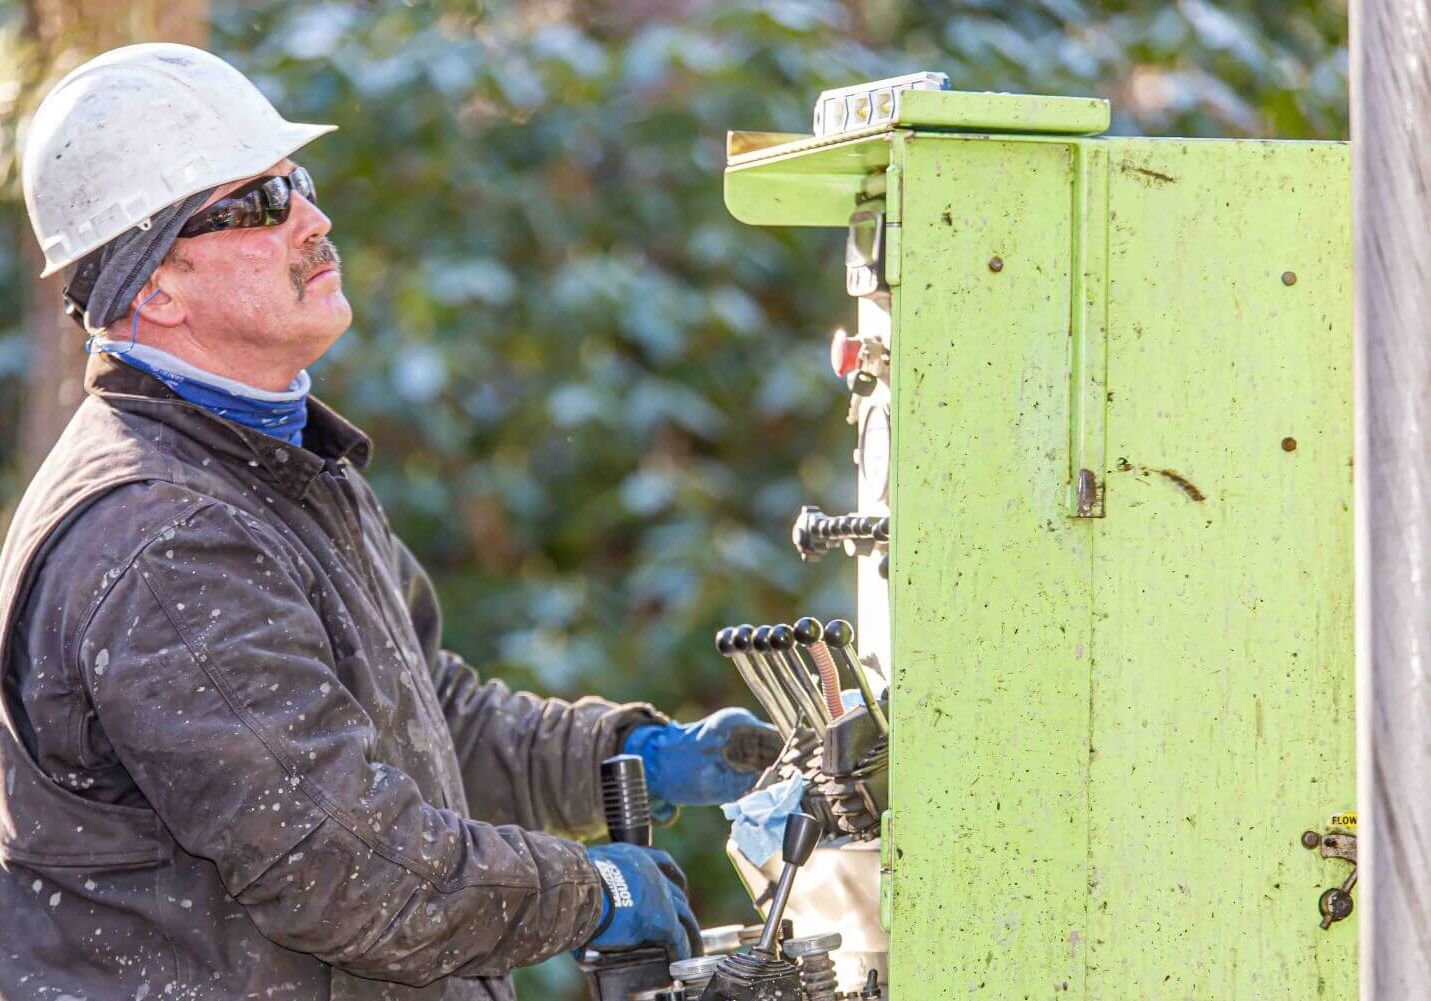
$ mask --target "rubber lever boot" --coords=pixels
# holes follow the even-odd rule
[[[748,954],[734,954],[724,958],[701,996],[701,1001],[802,1001],[802,991],[798,969],[792,962],[776,956],[776,938],[780,929],[795,874],[809,859],[822,834],[820,823],[808,814],[794,813],[788,816],[782,847],[782,857],[785,865],[777,884],[760,940]]]

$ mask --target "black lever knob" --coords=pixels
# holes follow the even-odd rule
[[[1354,908],[1354,902],[1350,893],[1340,888],[1332,888],[1324,892],[1319,899],[1319,909],[1323,917],[1321,927],[1325,930],[1333,923],[1344,920],[1351,915]]]
[[[843,619],[834,619],[825,625],[823,638],[826,645],[842,647],[852,645],[854,641],[854,630],[850,623]]]
[[[716,638],[716,645],[719,652],[722,656],[729,656],[735,650],[734,641],[736,630],[734,627],[726,627],[718,631]]]
[[[751,641],[751,647],[759,653],[768,653],[771,649],[769,639],[771,632],[771,627],[767,625],[763,625],[755,629]]]
[[[793,649],[795,640],[792,628],[785,624],[778,624],[770,628],[767,638],[769,646],[772,650],[780,651]]]
[[[802,866],[808,862],[823,832],[821,823],[812,816],[801,813],[794,813],[788,816],[782,844],[782,859],[787,865]]]
[[[823,628],[819,620],[812,617],[808,616],[798,619],[793,625],[793,632],[795,640],[804,646],[821,641]]]
[[[754,627],[748,624],[743,624],[735,628],[732,640],[734,650],[743,653],[751,649],[754,632]]]

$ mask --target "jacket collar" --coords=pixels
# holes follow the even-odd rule
[[[258,467],[279,489],[296,498],[301,498],[327,461],[347,461],[362,470],[371,459],[371,438],[313,395],[308,397],[308,417],[301,448],[217,416],[205,409],[180,398],[159,380],[127,364],[108,352],[90,355],[85,374],[85,390],[119,409],[143,414],[179,431],[219,456]]]

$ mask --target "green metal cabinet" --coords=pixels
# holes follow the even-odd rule
[[[1354,998],[1356,917],[1319,927],[1318,896],[1350,875],[1351,865],[1303,845],[1304,832],[1328,833],[1333,816],[1354,809],[1351,235],[1349,147],[1332,143],[1101,138],[1108,106],[1093,100],[934,92],[909,94],[894,123],[825,139],[733,133],[725,192],[732,213],[749,224],[844,227],[862,202],[882,209],[890,425],[888,506],[893,526],[887,584],[861,571],[861,620],[888,611],[885,671],[892,681],[892,793],[882,849],[892,999],[1159,999]]]

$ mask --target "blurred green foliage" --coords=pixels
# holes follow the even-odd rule
[[[342,254],[355,327],[314,371],[318,391],[370,430],[379,446],[371,475],[399,530],[427,563],[446,602],[448,643],[488,673],[548,693],[650,700],[685,719],[749,697],[712,648],[711,634],[722,624],[852,612],[850,569],[833,560],[805,567],[788,545],[788,524],[803,501],[842,511],[854,500],[844,394],[825,361],[828,332],[854,318],[842,286],[840,232],[755,231],[729,219],[720,200],[726,129],[807,130],[814,97],[822,88],[927,68],[947,71],[956,88],[1101,95],[1113,100],[1115,133],[1341,138],[1346,134],[1346,12],[1343,3],[1179,0],[984,0],[952,4],[881,0],[690,0],[674,3],[286,2],[215,2],[213,47],[254,77],[288,118],[339,123],[341,130],[304,151]],[[660,837],[689,870],[697,909],[709,925],[753,915],[719,851],[725,828],[717,810],[697,810]],[[16,306],[22,284],[13,244],[0,251],[0,428],[12,427],[25,357]],[[572,967],[563,958],[522,976],[528,997],[565,997]],[[11,197],[0,220],[20,229],[10,165]]]

